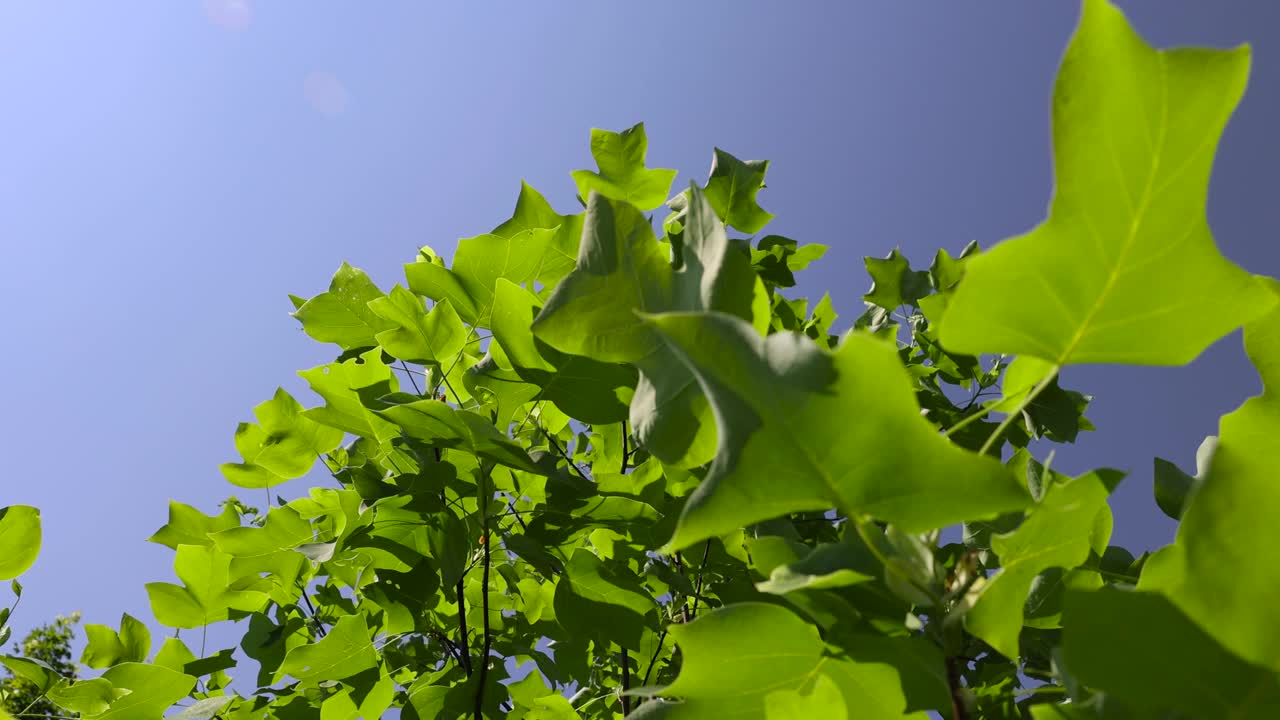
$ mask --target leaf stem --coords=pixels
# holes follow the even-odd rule
[[[1010,411],[979,450],[979,454],[986,454],[991,447],[1015,418],[1019,417],[1024,409],[1030,405],[1054,380],[1062,368],[1061,365],[1054,365],[1050,370],[1033,388],[1014,409]]]
[[[460,634],[461,638],[459,652],[463,669],[468,679],[472,674],[472,667],[469,644],[469,634],[466,619],[466,609],[464,591],[465,572],[463,577],[459,579],[456,588],[457,604]]]

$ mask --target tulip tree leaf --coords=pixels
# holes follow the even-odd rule
[[[297,647],[289,651],[280,667],[280,672],[301,680],[340,680],[377,666],[377,657],[364,615],[348,615],[342,617],[321,640],[314,643]]]
[[[298,373],[326,403],[323,407],[312,408],[303,412],[304,417],[327,427],[374,439],[380,442],[399,436],[399,431],[395,425],[379,417],[365,405],[364,398],[375,398],[397,392],[399,385],[390,366],[383,362],[381,349],[375,348],[358,357],[313,368]]]
[[[262,592],[229,590],[231,556],[214,547],[187,545],[180,545],[177,550],[174,564],[175,572],[184,585],[156,582],[146,584],[153,612],[157,620],[166,626],[183,629],[195,628],[228,619],[228,610],[256,611],[268,600]]]
[[[421,298],[397,284],[390,294],[370,301],[369,306],[373,312],[396,327],[376,334],[376,341],[390,354],[400,359],[422,364],[439,364],[450,361],[464,346],[467,331],[447,298],[439,301],[427,312]]]
[[[636,381],[636,372],[631,366],[615,363],[605,363],[586,357],[562,353],[534,337],[530,329],[535,313],[536,298],[521,288],[505,280],[498,280],[492,326],[493,336],[497,339],[516,373],[529,382],[543,388],[540,397],[556,403],[567,414],[584,422],[595,424],[609,424],[622,421],[628,416],[628,406]]]
[[[588,198],[593,191],[605,197],[630,204],[642,210],[650,210],[663,204],[668,196],[677,171],[670,169],[649,169],[644,166],[647,153],[647,139],[643,122],[620,133],[597,129],[591,130],[591,153],[598,166],[599,172],[584,170],[573,171],[572,176],[577,184],[580,197]]]
[[[99,715],[86,715],[83,720],[154,720],[191,692],[196,683],[197,678],[162,667],[138,663],[124,663],[108,669],[101,677],[117,689],[130,691],[111,703],[105,712]]]
[[[1082,683],[1145,707],[1175,710],[1197,718],[1280,718],[1280,673],[1246,662],[1224,648],[1162,595],[1105,588],[1095,591],[1068,591],[1064,616],[1064,653],[1067,667]]]
[[[1011,533],[994,536],[991,547],[1000,558],[1002,567],[983,589],[975,604],[964,617],[967,629],[1010,659],[1018,658],[1018,637],[1023,624],[1023,612],[1032,583],[1041,572],[1051,567],[1074,568],[1088,559],[1097,515],[1104,510],[1110,487],[1114,487],[1122,475],[1115,470],[1099,470],[1050,487],[1044,499],[1029,512],[1021,525]]]
[[[432,262],[415,262],[404,266],[410,290],[439,302],[447,299],[462,321],[472,325],[487,327],[493,306],[495,284],[500,277],[521,286],[543,276],[544,260],[548,254],[548,245],[556,239],[557,229],[535,228],[504,236],[489,234],[458,240],[452,270]]]
[[[23,505],[14,505],[0,508],[0,580],[8,580],[20,576],[32,566],[39,553],[41,545],[41,520],[40,511],[36,508]]]
[[[657,717],[681,720],[688,718],[729,717],[752,720],[769,718],[769,695],[789,690],[809,694],[815,680],[827,677],[839,690],[846,707],[858,709],[858,717],[868,720],[904,718],[906,704],[899,669],[885,662],[850,662],[828,655],[816,628],[782,606],[748,601],[718,609],[688,624],[677,624],[669,627],[684,657],[679,675],[671,685],[659,688],[645,688],[635,694],[675,696],[684,699],[681,703],[668,705]]]
[[[145,662],[150,650],[151,638],[147,626],[126,613],[121,619],[121,629],[119,633],[106,625],[90,624],[85,626],[88,642],[82,654],[81,661],[91,668],[101,669],[125,662],[138,663]]]
[[[759,206],[756,197],[759,190],[763,189],[769,161],[765,160],[742,161],[719,148],[715,148],[709,178],[704,189],[707,200],[725,225],[733,227],[745,233],[752,234],[760,231],[774,216]],[[683,199],[687,204],[687,195]]]
[[[1026,507],[1032,501],[1024,486],[994,458],[972,454],[943,439],[920,414],[911,383],[892,345],[861,333],[848,336],[834,354],[821,349],[809,337],[781,332],[762,339],[748,323],[719,313],[670,313],[647,318],[698,376],[715,409],[720,436],[716,457],[705,479],[688,501],[669,546],[673,550],[757,522],[789,513],[838,507],[850,513],[865,513],[909,532],[921,532],[961,521],[989,517]],[[831,422],[831,418],[858,418],[850,422]]]
[[[223,510],[218,516],[208,516],[191,506],[171,500],[169,504],[169,522],[147,540],[176,550],[180,544],[195,545],[212,545],[211,534],[222,530],[239,527],[241,523],[240,516],[235,507],[229,503],[225,505]]]
[[[535,336],[560,351],[604,361],[634,363],[641,374],[631,406],[630,422],[640,443],[666,464],[688,467],[704,464],[714,452],[715,426],[709,407],[691,372],[679,362],[653,329],[641,322],[636,312],[716,310],[751,320],[756,281],[747,252],[731,247],[723,227],[700,190],[692,186],[678,269],[654,237],[647,221],[634,207],[595,195],[588,199],[584,234],[576,269],[557,286],[532,324]]]
[[[949,351],[973,355],[990,352],[1035,356],[1059,366],[1076,363],[1186,364],[1225,334],[1268,311],[1277,301],[1259,280],[1231,263],[1218,252],[1205,217],[1206,195],[1216,144],[1245,87],[1250,61],[1249,48],[1155,50],[1131,29],[1121,11],[1101,0],[1086,0],[1079,27],[1064,58],[1054,94],[1053,131],[1057,186],[1047,220],[1030,232],[972,257],[940,323],[940,340]]]
[[[376,412],[382,417],[400,426],[406,435],[441,447],[462,449],[497,463],[529,472],[540,473],[544,472],[530,457],[523,447],[498,431],[490,421],[472,412],[454,409],[444,402],[429,399],[389,406]]]
[[[1274,618],[1275,598],[1280,597],[1280,564],[1261,559],[1258,549],[1280,547],[1280,495],[1275,486],[1275,468],[1280,465],[1280,342],[1280,307],[1244,328],[1245,349],[1262,377],[1264,393],[1252,398],[1220,420],[1218,440],[1203,483],[1185,511],[1174,546],[1161,551],[1166,567],[1162,573],[1144,572],[1142,585],[1168,594],[1177,606],[1223,645],[1246,660],[1280,671],[1280,625]],[[1271,287],[1280,292],[1280,282],[1271,281]]]
[[[522,182],[521,191],[512,217],[494,229],[491,234],[508,239],[527,230],[544,229],[555,231],[548,242],[540,273],[535,279],[551,288],[575,266],[583,225],[584,214],[559,215],[541,194],[527,183]]]
[[[914,305],[931,291],[930,273],[926,271],[913,271],[907,258],[896,248],[884,259],[868,257],[864,259],[867,271],[873,277],[873,285],[870,291],[862,297],[865,301],[891,311],[902,305]]]
[[[302,323],[305,332],[317,341],[336,343],[345,350],[374,346],[377,342],[375,334],[395,328],[394,324],[380,317],[369,308],[369,302],[385,296],[374,284],[363,271],[344,262],[333,277],[329,290],[306,301],[291,314]]]
[[[80,680],[73,683],[62,682],[49,689],[47,697],[58,706],[69,711],[82,713],[84,717],[96,717],[107,710],[110,704],[130,691],[115,688],[110,681],[103,677]]]
[[[253,408],[259,424],[240,423],[235,434],[235,446],[245,462],[222,464],[221,469],[227,481],[239,486],[250,488],[268,487],[306,474],[314,465],[319,456],[336,448],[342,440],[342,431],[319,424],[305,416],[302,406],[282,388],[278,388],[273,398]]]
[[[557,583],[554,604],[557,620],[574,634],[599,638],[639,652],[641,638],[656,607],[654,600],[634,576],[630,577],[624,572],[602,561],[592,553],[580,548],[574,551],[565,569],[565,576]]]

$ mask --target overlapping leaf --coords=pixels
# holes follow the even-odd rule
[[[439,365],[450,360],[463,348],[467,333],[460,318],[447,299],[442,299],[428,312],[419,296],[397,285],[389,295],[376,298],[369,303],[370,311],[397,327],[377,333],[375,338],[379,345],[396,358],[417,363]]]
[[[1165,598],[1159,594],[1105,589],[1093,592],[1069,591],[1064,619],[1065,632],[1064,649],[1067,666],[1080,681],[1144,708],[1174,710],[1190,718],[1246,720],[1265,720],[1280,716],[1280,673],[1249,663],[1230,653]]]
[[[267,595],[254,591],[235,591],[229,589],[231,556],[212,546],[178,545],[174,564],[175,572],[184,585],[159,582],[148,583],[146,587],[153,613],[158,621],[170,627],[184,629],[196,628],[227,619],[229,610],[255,611],[267,601]]]
[[[363,271],[344,262],[333,278],[328,291],[305,301],[295,298],[296,311],[291,314],[302,323],[304,331],[318,341],[336,343],[345,350],[370,347],[377,344],[376,333],[394,329],[396,324],[382,318],[369,308],[369,303],[384,296]]]
[[[340,680],[377,666],[377,657],[364,615],[349,615],[341,618],[322,639],[315,643],[295,648],[288,653],[280,667],[280,671],[300,680]]]
[[[248,488],[268,487],[306,474],[314,465],[319,455],[336,448],[343,438],[340,430],[322,425],[305,416],[302,406],[280,387],[271,400],[266,401],[253,408],[259,424],[240,423],[235,434],[235,445],[243,459],[243,463],[224,463],[220,468],[225,478],[233,484]]]
[[[542,389],[539,397],[554,402],[570,416],[590,424],[609,424],[621,421],[627,417],[629,403],[636,381],[636,371],[629,366],[616,363],[605,363],[586,357],[561,353],[532,334],[530,327],[536,313],[536,297],[508,281],[499,279],[497,286],[492,325],[493,332],[511,366],[520,377]]]
[[[410,290],[439,302],[447,300],[462,321],[474,326],[487,327],[493,306],[496,281],[501,278],[522,285],[544,276],[543,267],[549,244],[555,240],[558,230],[537,228],[523,231],[505,237],[495,234],[486,234],[458,241],[452,269],[446,269],[435,255],[420,256],[419,261],[404,266]]]
[[[1203,483],[1185,511],[1175,544],[1152,558],[1142,578],[1142,587],[1159,590],[1169,595],[1177,606],[1227,648],[1251,662],[1280,672],[1280,625],[1274,614],[1275,599],[1280,597],[1280,563],[1274,562],[1274,548],[1280,547],[1280,497],[1275,480],[1275,468],[1280,466],[1280,308],[1245,326],[1245,349],[1260,373],[1265,391],[1220,420],[1218,442]],[[1270,287],[1280,292],[1280,282],[1270,281]]]
[[[681,364],[653,330],[642,322],[635,312],[663,312],[677,310],[716,310],[751,320],[756,281],[748,255],[730,245],[723,226],[696,185],[692,189],[681,249],[671,259],[662,245],[655,240],[648,222],[635,207],[596,194],[590,197],[577,267],[558,285],[533,323],[534,335],[559,351],[604,361],[634,363],[641,376],[631,405],[630,420],[637,438],[648,450],[668,464],[695,466],[706,462],[714,451],[715,426],[707,403],[690,371]]]
[[[637,717],[673,719],[719,717],[764,720],[770,710],[785,702],[774,694],[788,690],[811,695],[814,681],[824,677],[838,688],[846,707],[857,708],[860,718],[874,719],[927,718],[925,712],[907,714],[899,669],[889,664],[843,660],[829,655],[815,627],[781,606],[754,602],[736,604],[714,611],[689,624],[670,627],[684,657],[679,677],[668,687],[645,689],[644,694],[682,698],[682,703],[658,704],[640,713]]]
[[[1249,71],[1249,48],[1154,50],[1131,29],[1121,12],[1103,0],[1086,0],[1080,24],[1064,59],[1054,94],[1053,131],[1057,186],[1048,219],[1028,234],[1006,241],[968,260],[964,276],[941,321],[940,339],[950,351],[971,354],[994,352],[1034,356],[1058,365],[1088,363],[1184,364],[1231,330],[1265,313],[1277,300],[1257,279],[1231,263],[1218,252],[1205,218],[1206,192],[1217,141],[1243,92]]]
[[[383,361],[381,349],[375,348],[358,357],[317,367],[297,373],[327,402],[323,407],[311,408],[302,413],[304,418],[327,427],[383,442],[397,436],[399,432],[395,425],[379,417],[365,403],[396,391],[399,385],[390,366]]]
[[[1043,500],[1027,515],[1023,523],[1012,533],[996,536],[992,541],[992,548],[1000,558],[1002,569],[990,579],[965,617],[966,628],[1008,658],[1018,658],[1018,638],[1023,622],[1023,610],[1033,581],[1039,573],[1051,567],[1074,568],[1088,559],[1091,548],[1100,553],[1106,549],[1108,537],[1093,537],[1097,515],[1104,510],[1110,489],[1120,481],[1121,473],[1111,470],[1099,470],[1050,487]]]
[[[690,498],[669,547],[678,548],[786,513],[839,507],[850,513],[864,513],[909,531],[923,531],[965,520],[988,517],[1027,506],[1031,500],[1024,487],[996,460],[964,451],[942,438],[920,414],[910,380],[891,345],[862,334],[849,335],[833,355],[803,336],[783,332],[763,338],[746,322],[720,313],[670,313],[647,318],[700,380],[715,409],[720,436],[716,457],[705,480]]]

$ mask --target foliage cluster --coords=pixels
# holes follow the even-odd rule
[[[573,172],[584,211],[563,215],[525,184],[512,217],[488,233],[460,241],[451,263],[425,246],[390,292],[344,263],[326,293],[292,302],[305,333],[338,349],[335,361],[299,373],[324,403],[307,408],[281,389],[234,432],[240,461],[221,466],[228,482],[269,498],[261,511],[232,498],[212,516],[176,501],[151,541],[173,548],[176,580],[146,586],[156,621],[176,631],[156,646],[144,624],[126,615],[118,628],[92,624],[83,662],[103,674],[77,681],[49,662],[2,658],[60,708],[101,720],[153,719],[180,703],[179,718],[380,718],[397,707],[407,718],[924,718],[930,710],[952,718],[1280,718],[1280,567],[1257,552],[1280,544],[1280,492],[1273,472],[1280,455],[1280,282],[1245,272],[1218,253],[1204,214],[1214,148],[1246,85],[1249,50],[1151,49],[1105,0],[1087,0],[1053,94],[1057,188],[1045,222],[984,252],[975,243],[918,271],[898,252],[865,261],[874,283],[850,332],[833,335],[834,303],[787,297],[796,275],[826,249],[760,233],[772,217],[756,202],[769,165],[716,150],[709,179],[671,196],[675,170],[647,168],[644,127],[591,134],[598,170]],[[1094,429],[1083,414],[1092,398],[1058,384],[1061,368],[1082,363],[1181,365],[1239,326],[1267,390],[1225,417],[1195,476],[1157,459],[1156,501],[1182,524],[1174,544],[1139,558],[1112,544],[1108,497],[1124,474],[1106,467],[1068,478],[1032,451]],[[39,548],[39,512],[16,505],[0,514],[0,579],[23,573]],[[245,628],[240,649],[258,668],[237,668],[232,648],[195,652],[176,633],[230,620]],[[333,480],[289,501],[271,491],[319,463]],[[959,542],[940,542],[946,527],[961,527]],[[655,232],[651,210],[669,208]]]

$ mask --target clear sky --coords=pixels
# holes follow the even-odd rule
[[[899,247],[920,266],[941,246],[955,252],[973,238],[987,247],[1040,221],[1050,198],[1049,97],[1059,57],[1074,26],[1078,5],[1068,0],[749,2],[518,2],[147,0],[128,2],[13,2],[0,3],[0,306],[5,314],[0,359],[6,409],[0,415],[7,451],[0,480],[0,505],[31,504],[43,509],[46,539],[15,620],[15,635],[61,611],[83,610],[87,621],[116,625],[123,611],[151,620],[144,582],[171,579],[172,551],[143,541],[164,522],[170,497],[209,510],[233,491],[216,467],[235,458],[232,431],[281,385],[307,405],[318,402],[294,372],[331,360],[335,351],[304,336],[286,294],[317,295],[343,260],[365,269],[385,288],[403,280],[401,267],[423,243],[449,255],[457,238],[484,233],[509,216],[524,177],[564,212],[575,208],[570,170],[590,166],[588,130],[647,123],[651,166],[680,168],[679,185],[705,178],[714,145],[741,157],[773,160],[761,205],[779,216],[768,230],[832,248],[800,288],[816,300],[827,289],[849,322],[869,284],[861,259]],[[1151,501],[1151,458],[1158,454],[1193,469],[1195,449],[1221,416],[1260,388],[1235,333],[1186,368],[1069,368],[1062,384],[1097,396],[1089,416],[1100,430],[1059,451],[1053,467],[1070,473],[1107,465],[1132,472],[1115,496],[1117,542],[1137,552],[1169,542],[1175,529]],[[1137,0],[1119,3],[1154,44],[1255,45],[1251,87],[1222,141],[1211,192],[1209,218],[1223,253],[1251,271],[1280,277],[1280,2]]]

